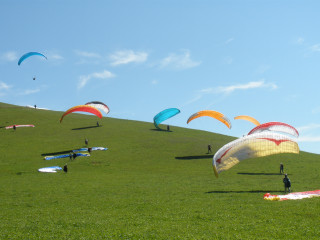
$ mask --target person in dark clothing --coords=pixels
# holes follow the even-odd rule
[[[284,167],[283,163],[280,163],[280,174],[283,174],[284,172]]]
[[[286,193],[288,189],[289,194],[291,191],[290,187],[291,189],[291,182],[286,173],[285,176],[283,179],[283,181],[285,189],[285,193]]]
[[[170,131],[170,127],[171,126],[167,125],[167,131]]]
[[[212,148],[210,144],[208,146],[208,154],[211,153],[212,153]]]
[[[70,160],[72,160],[73,156],[73,152],[70,152],[69,155]]]
[[[97,123],[97,127],[99,127],[100,126],[98,120]]]
[[[67,173],[68,171],[67,163],[66,163],[63,168],[63,171]]]
[[[90,146],[88,149],[89,154],[91,154],[92,150],[92,148]]]
[[[16,130],[16,125],[13,125],[13,129]]]
[[[76,153],[73,153],[73,160],[76,159],[77,155]]]
[[[88,139],[86,137],[85,142],[86,147],[88,144]]]

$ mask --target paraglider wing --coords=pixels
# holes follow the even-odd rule
[[[64,117],[69,114],[73,112],[85,112],[94,114],[100,118],[101,120],[102,116],[102,115],[100,111],[96,108],[91,106],[85,105],[80,105],[73,107],[67,110],[62,116],[60,120],[60,124],[61,123]]]
[[[111,111],[110,110],[109,107],[105,104],[101,102],[97,101],[91,101],[93,102],[89,102],[84,105],[87,105],[92,106],[101,110],[107,114]]]
[[[48,58],[44,55],[38,52],[29,52],[25,54],[19,59],[18,64],[19,65],[26,59],[32,56],[36,55],[44,57],[46,59]]]
[[[231,128],[231,123],[229,119],[221,113],[216,111],[208,110],[202,110],[204,111],[200,111],[190,116],[188,120],[187,119],[187,124],[193,120],[200,117],[206,116],[214,118],[220,121],[225,124],[228,128]]]
[[[251,122],[257,126],[261,125],[260,124],[257,120],[250,116],[244,115],[240,115],[233,118],[236,120],[239,119],[246,120]]]
[[[282,134],[271,132],[264,132],[260,133],[249,135],[235,140],[225,145],[217,151],[213,158],[213,169],[217,178],[220,172],[229,169],[241,161],[246,159],[266,156],[275,154],[284,153],[299,153],[299,149],[298,145],[295,141],[288,137]]]
[[[155,116],[153,120],[154,120],[154,124],[157,129],[160,129],[158,125],[162,122],[180,113],[180,110],[176,108],[168,108],[170,109],[166,109],[160,112]]]
[[[298,131],[292,126],[288,124],[280,122],[269,122],[260,125],[252,129],[248,134],[249,135],[266,131],[271,131],[280,132],[292,135],[296,137],[300,136],[299,135]]]

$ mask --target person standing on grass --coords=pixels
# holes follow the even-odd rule
[[[286,173],[285,176],[283,179],[283,181],[285,189],[285,193],[286,193],[288,189],[289,194],[291,191],[290,187],[291,189],[291,182]]]
[[[85,141],[85,145],[88,146],[88,139],[86,137]]]
[[[284,167],[283,163],[280,163],[280,174],[283,174],[284,172]]]
[[[211,153],[212,153],[212,148],[210,144],[208,146],[208,154]]]
[[[63,168],[63,171],[67,173],[68,171],[67,163],[66,163]]]

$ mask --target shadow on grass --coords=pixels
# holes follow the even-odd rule
[[[245,175],[284,175],[280,173],[251,173],[243,172],[239,172],[236,174]]]
[[[208,154],[206,155],[190,156],[175,157],[175,159],[180,160],[191,160],[206,159],[212,159],[213,157],[213,155],[210,155]]]
[[[270,192],[275,193],[283,193],[283,191],[275,190],[258,190],[242,191],[235,191],[229,190],[231,191],[214,191],[204,192],[208,194],[217,193],[272,193]]]
[[[53,155],[64,154],[72,152],[74,150],[64,150],[66,151],[53,152],[49,153],[44,153],[40,155],[42,156],[48,156]]]
[[[170,129],[169,131],[165,129],[150,129],[150,131],[154,131],[165,132],[172,132]]]
[[[85,129],[96,128],[101,127],[101,125],[99,126],[91,126],[79,128],[74,128],[71,130],[81,130]]]

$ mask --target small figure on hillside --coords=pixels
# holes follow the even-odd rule
[[[210,144],[208,146],[208,154],[211,153],[212,153],[212,148]]]
[[[73,160],[75,160],[77,156],[77,154],[75,153],[73,153]]]
[[[90,146],[88,149],[89,154],[91,154],[92,150],[92,148]]]
[[[291,189],[291,182],[286,173],[285,176],[283,179],[283,181],[285,189],[285,193],[286,193],[288,189],[289,194],[291,191],[290,187]]]
[[[68,171],[67,163],[66,163],[63,168],[63,171],[67,173]]]
[[[88,139],[86,137],[85,142],[86,147],[88,144]]]
[[[97,123],[97,127],[99,127],[100,126],[98,120]]]
[[[167,131],[170,131],[170,127],[171,126],[167,125]]]
[[[69,157],[71,161],[73,157],[73,152],[72,151],[69,153]]]
[[[280,163],[280,174],[283,174],[284,172],[284,167],[283,163]]]
[[[35,104],[34,106],[35,110],[37,107]]]
[[[13,129],[16,130],[16,125],[13,125]]]

